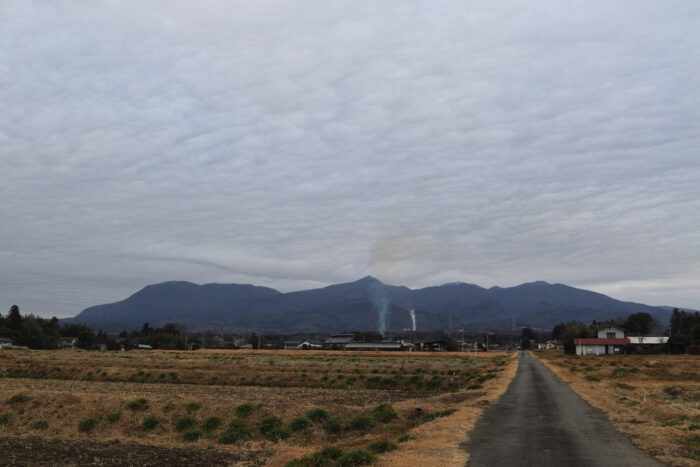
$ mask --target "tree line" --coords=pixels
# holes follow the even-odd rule
[[[6,316],[0,315],[0,336],[11,339],[14,345],[23,346],[35,349],[54,349],[60,346],[62,337],[71,337],[76,338],[76,343],[78,347],[87,349],[91,348],[96,342],[97,337],[91,328],[83,324],[67,324],[60,326],[56,317],[46,319],[30,314],[22,316],[18,305],[13,305]]]
[[[123,331],[116,338],[100,329],[96,334],[91,328],[84,324],[72,323],[60,326],[57,318],[45,319],[32,314],[22,315],[18,306],[13,304],[6,316],[0,313],[0,337],[9,338],[16,346],[25,346],[32,349],[55,349],[61,347],[61,338],[76,338],[76,347],[84,349],[90,349],[103,345],[109,350],[117,350],[123,347],[129,348],[144,344],[150,345],[154,348],[169,349],[185,349],[187,339],[184,326],[174,323],[167,324],[161,328],[153,328],[146,322],[140,331],[132,330],[131,332]],[[190,342],[201,342],[201,336],[190,336]]]

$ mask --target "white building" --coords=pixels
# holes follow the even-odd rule
[[[625,337],[623,329],[615,328],[614,326],[598,330],[598,338],[578,338],[574,339],[577,355],[599,355],[618,354],[623,352],[623,346],[627,344],[642,345],[657,345],[666,344],[669,338],[665,336],[636,336]]]

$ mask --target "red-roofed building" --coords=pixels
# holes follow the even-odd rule
[[[573,340],[576,347],[576,355],[598,355],[617,354],[622,353],[624,345],[629,344],[630,340],[624,337],[624,331],[618,328],[610,327],[598,330],[598,338],[577,338]]]

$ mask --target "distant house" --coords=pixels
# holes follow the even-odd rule
[[[377,351],[413,351],[414,345],[408,342],[402,340],[395,342],[380,342],[376,343],[358,342],[350,342],[345,345],[345,350],[354,350]]]
[[[623,352],[623,346],[630,343],[629,339],[623,338],[577,338],[573,340],[576,347],[576,355],[597,355],[620,354]]]
[[[354,336],[353,334],[333,334],[323,342],[323,350],[343,350],[347,344],[353,340]]]
[[[59,348],[64,349],[75,349],[77,346],[77,338],[75,337],[62,337],[60,340],[59,344]]]
[[[0,337],[0,349],[11,349],[13,346],[13,342],[11,339],[7,338]]]
[[[434,340],[429,340],[423,341],[418,344],[418,350],[423,351],[434,351],[439,352],[447,350],[447,341],[444,339],[436,339]]]
[[[577,355],[596,355],[619,354],[623,352],[623,346],[629,344],[648,346],[667,344],[669,338],[664,336],[633,336],[625,337],[623,330],[615,327],[608,327],[598,331],[598,338],[578,338],[574,340]]]
[[[293,341],[285,341],[284,346],[284,350],[302,350],[323,349],[323,342],[318,341],[314,340],[297,340]]]
[[[543,343],[539,343],[538,345],[538,349],[541,350],[552,350],[561,349],[563,346],[561,341],[555,340],[550,340]]]

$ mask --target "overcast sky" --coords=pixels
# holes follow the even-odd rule
[[[289,291],[355,280],[370,273],[388,283],[418,287],[460,281],[487,287],[542,280],[591,289],[620,299],[700,309],[700,2],[682,1],[354,1],[56,1],[2,0],[0,14],[0,313],[16,303],[24,313],[63,317],[75,315],[87,306],[121,300],[148,284],[170,280],[253,283]]]

